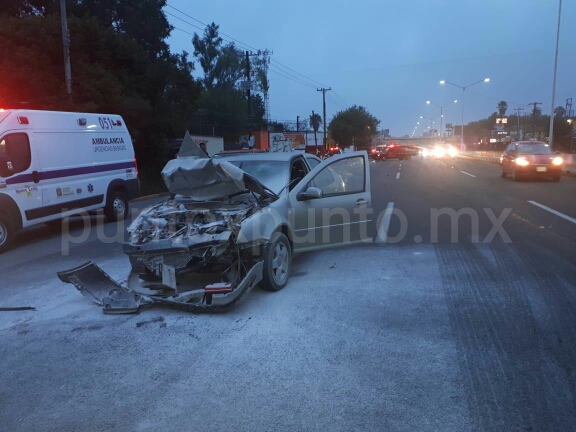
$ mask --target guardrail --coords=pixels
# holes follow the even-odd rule
[[[491,163],[499,164],[502,152],[494,151],[464,151],[459,153],[460,157],[480,160]],[[564,166],[566,174],[572,175],[576,175],[576,154],[561,154],[561,158],[562,156],[566,165]]]

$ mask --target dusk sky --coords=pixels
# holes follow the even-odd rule
[[[408,0],[398,1],[368,0],[319,2],[299,0],[283,2],[212,0],[193,3],[185,0],[168,0],[168,4],[204,23],[214,22],[220,26],[220,31],[254,48],[272,50],[270,103],[272,120],[295,121],[297,115],[308,118],[312,110],[322,113],[322,96],[316,89],[322,84],[333,89],[326,101],[328,121],[339,110],[352,105],[363,105],[381,121],[381,128],[389,128],[393,137],[411,133],[420,116],[439,117],[439,108],[426,105],[426,99],[442,105],[461,99],[462,91],[455,87],[438,84],[443,79],[465,86],[488,76],[491,82],[478,84],[466,91],[465,122],[484,118],[495,111],[498,101],[505,100],[509,106],[508,114],[514,114],[513,108],[524,107],[528,111],[530,102],[542,102],[543,113],[550,113],[554,56],[558,11],[558,0]],[[556,105],[565,105],[566,98],[573,97],[576,106],[576,0],[563,0]],[[190,35],[175,28],[169,41],[172,50],[193,52]],[[445,109],[445,122],[460,124],[461,106],[457,104]],[[179,29],[192,33],[202,31],[167,14],[170,23]],[[167,6],[166,11],[202,28],[201,24]],[[308,78],[287,70],[285,65]],[[201,73],[201,67],[196,63],[196,72]]]

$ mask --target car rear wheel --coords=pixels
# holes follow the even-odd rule
[[[518,180],[519,182],[522,178],[520,177],[516,171],[515,169],[513,173],[512,172],[512,177],[513,181],[517,182]]]
[[[129,206],[128,201],[126,195],[123,191],[116,191],[112,193],[104,210],[104,213],[108,221],[111,222],[121,221],[127,218]]]
[[[555,176],[551,179],[555,182],[559,182],[561,177],[562,176]]]
[[[13,222],[6,214],[0,213],[0,253],[3,253],[9,250],[12,246],[14,239],[15,234],[15,230]]]
[[[290,243],[285,235],[277,232],[273,235],[269,244],[265,246],[264,255],[264,262],[263,279],[260,284],[261,288],[268,291],[279,291],[287,284],[290,273],[292,261],[292,253]]]
[[[507,178],[507,173],[504,171],[502,171],[501,176],[503,178]]]

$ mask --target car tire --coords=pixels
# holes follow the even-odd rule
[[[120,221],[125,220],[128,214],[129,206],[128,201],[126,195],[123,191],[114,191],[109,198],[106,206],[104,209],[104,213],[107,221],[112,222]]]
[[[411,159],[411,155],[408,155],[406,158],[406,160],[410,160]]]
[[[292,261],[292,252],[290,244],[286,236],[283,233],[275,232],[270,241],[264,248],[264,261],[263,278],[259,285],[263,290],[270,291],[278,291],[285,287],[289,279]]]
[[[554,176],[552,179],[552,181],[557,182],[559,182],[561,178],[561,176]]]
[[[512,177],[513,181],[517,182],[521,180],[521,178],[517,173],[515,169],[512,174]]]
[[[15,231],[14,223],[10,217],[4,213],[0,213],[0,254],[5,252],[9,250],[12,246],[14,241]]]
[[[386,156],[382,156],[381,159],[381,161],[386,161],[387,159],[387,157]]]
[[[504,171],[502,171],[501,176],[501,178],[507,178],[507,173]]]

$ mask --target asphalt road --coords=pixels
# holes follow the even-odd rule
[[[59,231],[42,226],[22,232],[16,249],[0,257],[0,307],[35,306],[37,311],[0,312],[0,431],[37,430],[208,430],[327,430],[551,431],[576,430],[576,178],[563,178],[560,183],[544,181],[518,183],[500,178],[498,165],[460,159],[444,161],[417,160],[371,163],[372,193],[378,239],[375,244],[299,255],[295,260],[292,278],[287,288],[275,294],[254,290],[236,310],[223,315],[193,315],[166,309],[147,309],[138,315],[106,316],[71,287],[55,279],[55,272],[93,259],[118,280],[125,277],[128,263],[119,246],[125,226],[101,225],[109,240],[102,242],[93,228],[79,244],[63,241]],[[463,213],[453,226],[449,215],[450,211]],[[80,223],[73,226],[72,236],[82,236]]]

